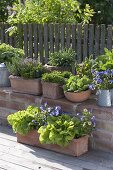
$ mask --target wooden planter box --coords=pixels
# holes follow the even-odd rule
[[[74,156],[79,156],[87,152],[88,150],[88,136],[85,136],[78,139],[74,139],[70,142],[68,146],[64,147],[60,147],[59,145],[51,144],[41,144],[39,141],[39,135],[36,130],[32,130],[34,131],[29,132],[27,135],[23,136],[17,133],[17,142],[30,145],[37,147],[39,147],[43,148],[57,152],[66,154]]]
[[[58,85],[60,84],[47,82],[42,81],[42,85],[43,97],[54,99],[57,99],[65,97],[64,96],[64,94],[62,86]]]
[[[10,75],[12,76],[8,77],[10,78],[11,86],[12,87],[12,91],[22,93],[37,95],[41,95],[42,94],[42,90],[41,79],[26,79],[19,77]]]

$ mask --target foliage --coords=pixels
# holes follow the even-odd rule
[[[24,135],[26,134],[30,131],[34,129],[38,129],[40,126],[44,125],[45,121],[46,122],[45,118],[46,120],[46,115],[45,113],[41,111],[41,109],[37,107],[30,106],[25,110],[19,111],[15,113],[8,116],[8,121],[9,123],[12,127],[14,132],[16,133],[19,132],[17,133]]]
[[[16,57],[23,58],[24,54],[24,51],[23,50],[18,48],[14,48],[11,46],[4,43],[2,44],[0,44],[0,63],[5,63],[10,62],[11,63],[12,62],[12,58]]]
[[[93,66],[95,63],[95,61],[92,57],[91,55],[89,58],[86,57],[84,62],[80,63],[82,64],[76,64],[76,70],[77,74],[81,76],[81,77],[85,75],[91,79],[92,79],[92,75],[91,71]]]
[[[109,51],[111,50],[105,49],[105,54],[98,56],[98,58],[96,58],[95,63],[92,68],[93,69],[97,70],[98,71],[104,71],[108,69],[111,69],[109,70],[113,69],[113,50]]]
[[[50,54],[49,59],[49,64],[52,66],[67,67],[72,67],[72,66],[75,62],[75,58],[76,54],[75,51],[74,51],[71,49],[66,49],[56,52]]]
[[[64,84],[66,80],[65,79],[70,77],[71,76],[71,72],[66,71],[62,73],[63,72],[56,71],[52,71],[54,72],[48,73],[43,74],[42,79],[42,80],[46,82],[57,83],[63,85]]]
[[[93,80],[92,84],[89,86],[92,90],[95,89],[104,89],[102,90],[112,89],[113,87],[113,70],[107,69],[109,70],[102,71],[98,71],[92,70]]]
[[[81,77],[78,75],[74,76],[71,76],[67,81],[66,85],[64,85],[64,91],[73,92],[79,92],[84,91],[88,89],[89,89],[89,85],[91,82],[91,80],[85,75],[82,77]]]
[[[18,132],[20,134],[24,135],[31,131],[31,130],[36,129],[40,129],[38,128],[46,124],[47,122],[47,117],[50,115],[56,115],[60,114],[61,110],[62,109],[58,106],[54,107],[50,107],[46,104],[48,103],[44,103],[44,105],[39,106],[41,107],[36,107],[30,106],[25,110],[19,111],[8,116],[8,118],[7,118],[9,123],[12,127],[14,132],[16,133]]]
[[[39,139],[41,143],[52,144],[56,144],[61,146],[65,146],[69,144],[70,141],[74,138],[78,138],[85,135],[90,134],[92,130],[95,126],[95,117],[91,115],[92,114],[85,109],[82,114],[78,113],[77,112],[77,116],[72,118],[71,116],[64,114],[63,114],[59,116],[52,116],[47,118],[47,125],[41,126],[38,131],[38,132],[40,135]]]
[[[13,25],[14,25],[18,23],[76,23],[80,22],[87,23],[90,21],[92,16],[93,16],[94,12],[88,4],[86,4],[84,8],[81,8],[81,7],[80,3],[76,0],[37,0],[26,0],[25,5],[18,3],[15,4],[13,10],[15,13],[14,15],[14,13],[9,17],[8,22]]]
[[[94,9],[95,13],[93,17],[92,18],[92,23],[99,24],[104,24],[102,23],[107,24],[112,24],[113,22],[113,1],[111,0],[88,0],[82,1],[84,0],[78,0],[81,4],[83,8],[85,8],[83,7],[87,4],[86,3],[88,4]]]
[[[85,135],[90,134],[95,127],[96,123],[95,118],[88,110],[84,109],[82,113],[77,113],[75,117],[72,117],[67,114],[65,114],[62,110],[60,106],[49,107],[47,103],[43,103],[45,104],[38,107],[29,106],[26,110],[20,111],[17,112],[8,116],[8,121],[9,123],[12,127],[14,132],[22,135],[26,135],[29,132],[34,129],[36,129],[40,135],[39,139],[41,143],[46,143],[57,144],[61,146],[65,146],[74,138],[78,138]]]
[[[7,20],[8,16],[8,7],[12,6],[14,2],[18,1],[16,0],[0,0],[0,22],[5,22]]]
[[[40,78],[45,71],[41,63],[38,63],[37,61],[30,58],[28,58],[24,59],[24,60],[17,57],[16,58],[12,58],[12,63],[7,63],[7,68],[9,72],[13,75],[22,77],[28,79]]]

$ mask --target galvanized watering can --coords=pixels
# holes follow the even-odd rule
[[[9,75],[10,75],[7,69],[5,64],[3,63],[1,63],[0,66],[0,87],[9,87],[10,85]]]
[[[112,106],[112,99],[111,90],[99,90],[97,96],[98,94],[98,105],[101,106],[109,107]]]

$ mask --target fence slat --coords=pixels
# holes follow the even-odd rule
[[[33,25],[34,31],[34,58],[37,59],[38,59],[38,25],[36,24]]]
[[[1,43],[4,43],[5,41],[4,37],[5,39],[5,30],[4,32],[5,27],[4,24],[1,23]]]
[[[6,31],[8,29],[9,25],[7,24],[5,24],[5,42],[7,45],[9,42],[9,33],[7,32]]]
[[[95,42],[94,51],[94,55],[95,59],[100,53],[99,54],[100,48],[99,50],[100,45],[99,47],[100,41],[100,26],[96,26],[95,29]]]
[[[40,61],[43,65],[44,64],[43,51],[44,53],[43,42],[43,25],[41,24],[38,25],[39,39],[39,47]]]
[[[69,24],[68,24],[66,26],[66,48],[70,48],[70,44],[71,34],[71,28],[70,30],[71,25]]]
[[[91,24],[89,26],[89,56],[94,54],[94,26],[95,25]]]
[[[101,30],[100,43],[100,54],[103,54],[104,53],[105,43],[105,25],[103,23],[101,26]]]
[[[75,52],[76,50],[76,25],[72,25],[72,48]]]
[[[110,51],[112,48],[112,35],[113,37],[112,30],[112,25],[108,25],[107,32],[107,47]]]
[[[50,46],[50,53],[53,53],[54,51],[54,25],[53,24],[49,24],[49,32]]]
[[[24,24],[24,49],[25,57],[28,57],[28,25],[26,24]]]
[[[55,24],[55,31],[54,29],[55,33],[55,51],[59,51],[59,36],[60,38],[59,31],[59,24]]]
[[[18,34],[19,32],[18,41],[18,47],[22,49],[23,49],[23,25],[22,24],[18,24]]]
[[[33,58],[33,25],[31,24],[28,25],[29,35],[29,57],[32,58]]]
[[[62,51],[65,47],[65,25],[63,24],[62,23],[60,33],[61,45],[61,46]]]
[[[83,59],[84,61],[85,57],[88,57],[88,25],[84,25],[84,31],[83,44]]]
[[[48,63],[49,52],[48,39],[48,34],[49,36],[48,31],[48,24],[44,24],[44,42],[45,56],[45,63]]]
[[[82,62],[82,26],[83,25],[79,24],[77,26],[77,59],[79,63]]]

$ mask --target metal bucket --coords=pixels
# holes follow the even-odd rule
[[[98,93],[98,105],[101,106],[110,107],[112,104],[111,100],[112,102],[111,91],[112,90],[99,90]]]
[[[5,64],[3,63],[1,63],[0,66],[0,87],[9,87],[10,86],[10,82],[9,75],[10,75],[7,69]]]

